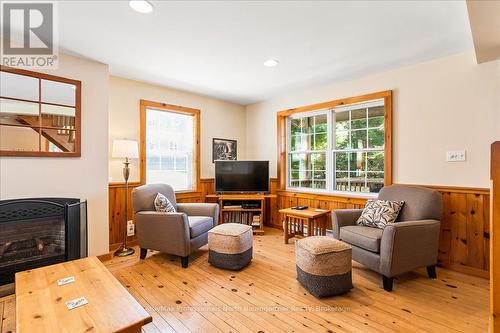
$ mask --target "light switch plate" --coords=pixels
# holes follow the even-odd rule
[[[464,150],[456,150],[454,151],[447,151],[446,156],[446,161],[449,162],[461,162],[466,161],[466,151]]]
[[[133,222],[133,220],[129,220],[128,222],[127,220],[127,236],[131,236],[135,235],[135,226]]]

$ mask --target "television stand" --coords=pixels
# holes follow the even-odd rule
[[[218,203],[220,208],[219,217],[219,224],[226,223],[240,223],[252,226],[253,232],[256,234],[264,234],[264,227],[266,212],[266,199],[276,197],[276,195],[270,194],[212,194],[206,196],[207,201],[216,202]]]

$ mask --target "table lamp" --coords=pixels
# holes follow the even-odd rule
[[[139,158],[138,149],[138,145],[137,141],[131,140],[113,140],[112,158],[123,158],[125,159],[124,163],[123,174],[125,181],[125,196],[124,229],[123,242],[121,246],[114,252],[114,255],[119,257],[131,255],[135,252],[133,248],[129,248],[126,243],[127,239],[127,227],[128,197],[128,181],[130,174],[129,159],[135,158]]]

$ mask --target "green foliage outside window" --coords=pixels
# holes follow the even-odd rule
[[[377,192],[383,186],[384,172],[384,151],[385,135],[384,106],[373,107],[334,112],[332,116],[334,120],[334,131],[335,135],[332,144],[334,169],[332,176],[337,190],[369,192]],[[327,169],[328,137],[327,113],[290,120],[290,185],[295,187],[318,188],[326,188]]]

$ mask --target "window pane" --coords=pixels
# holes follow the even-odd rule
[[[336,171],[348,171],[348,153],[335,153],[335,165]]]
[[[314,117],[315,119],[314,132],[317,133],[326,133],[327,131],[327,115],[325,114],[321,114],[323,115],[318,115]]]
[[[176,190],[190,190],[194,188],[193,179],[193,171],[192,166],[194,151],[193,133],[194,125],[194,118],[191,116],[173,112],[163,111],[152,109],[147,109],[146,122],[146,183],[165,183],[171,185]]]
[[[163,169],[168,170],[175,170],[174,161],[174,157],[172,156],[162,156],[161,159],[161,165]]]
[[[347,191],[349,183],[348,174],[347,172],[336,172],[335,175],[336,179],[335,180],[335,190],[342,191]]]
[[[357,152],[355,153],[349,153],[349,171],[353,171],[364,172],[365,170],[365,163],[366,153],[364,152]]]
[[[304,117],[290,120],[290,147],[291,151],[300,151],[323,150],[328,149],[328,138],[327,114],[321,114],[319,115]]]
[[[385,134],[383,129],[381,130],[377,128],[378,129],[369,129],[368,132],[368,147],[371,148],[383,148],[384,146],[385,138]]]
[[[299,119],[291,119],[290,123],[291,127],[290,126],[291,134],[292,135],[293,135],[301,133],[301,120]]]
[[[365,187],[366,173],[357,171],[358,172],[350,172],[349,175],[349,180],[350,182],[349,187],[349,191],[356,192],[368,192],[368,189]]]
[[[339,149],[345,149],[349,148],[349,131],[336,131],[335,136],[335,149],[341,150]]]
[[[368,120],[368,127],[373,128],[379,127],[384,125],[384,106],[376,106],[378,107],[373,107],[368,109],[368,115],[369,119]]]
[[[315,134],[314,139],[314,143],[313,150],[327,150],[328,148],[327,133],[324,133],[320,134]]]
[[[366,108],[361,108],[363,109],[353,110],[351,112],[351,129],[362,129],[366,128],[367,124],[367,113]]]
[[[345,131],[349,130],[349,112],[347,111],[343,112],[336,112],[335,115],[335,127],[336,131]]]
[[[176,170],[181,171],[187,172],[188,165],[187,164],[187,160],[186,156],[177,156],[176,159],[176,164],[175,166]]]
[[[367,177],[367,182],[369,190],[369,192],[378,193],[380,190],[384,185],[384,173],[380,172],[368,172]]]
[[[312,150],[312,135],[310,134],[298,134],[296,135],[292,135],[291,138],[291,150],[294,151],[301,151]]]
[[[148,156],[147,159],[147,166],[148,170],[160,170],[160,157],[158,156]]]
[[[376,171],[383,172],[384,170],[384,153],[385,152],[382,151],[378,152],[368,152],[367,155],[367,170],[370,171]]]
[[[312,169],[315,170],[326,170],[326,154],[322,153],[315,153],[313,154],[306,154],[311,156],[310,157],[312,165]]]
[[[313,133],[314,121],[314,117],[312,116],[310,117],[306,117],[302,118],[302,133]]]
[[[290,178],[290,186],[294,187],[317,188],[322,189],[326,188],[326,153],[312,153],[296,154],[292,153],[290,156],[290,165],[291,169]]]
[[[384,174],[381,172],[369,172],[367,176],[367,182],[369,191],[373,193],[378,193],[383,186],[384,188]]]
[[[356,149],[362,149],[367,148],[367,145],[366,130],[364,129],[360,130],[357,130],[351,131],[351,148]]]

